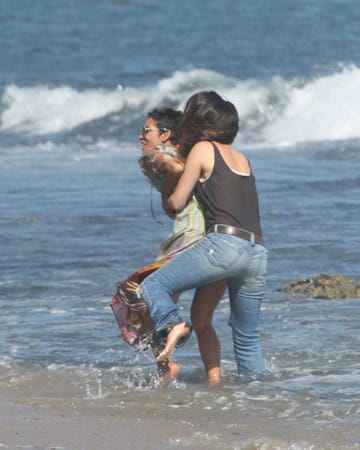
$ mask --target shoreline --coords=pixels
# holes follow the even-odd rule
[[[54,396],[55,392],[51,392],[52,396],[44,397],[42,392],[31,391],[25,392],[16,388],[10,390],[0,387],[0,418],[2,425],[0,435],[0,448],[9,449],[46,450],[157,450],[189,448],[193,450],[202,449],[210,450],[225,449],[259,450],[263,448],[270,450],[285,450],[291,448],[319,450],[325,449],[352,449],[359,448],[359,442],[350,442],[355,435],[354,427],[349,426],[336,428],[332,427],[311,427],[309,422],[289,420],[275,420],[264,417],[256,418],[241,414],[237,417],[219,409],[196,411],[186,407],[186,401],[176,400],[176,392],[165,389],[155,390],[146,402],[142,402],[142,395],[135,392],[117,393],[101,399],[91,400],[76,398],[63,398]]]
[[[176,440],[187,433],[186,424],[173,423],[161,414],[148,415],[143,413],[138,407],[129,408],[125,405],[109,403],[106,399],[102,400],[83,400],[35,399],[21,397],[1,392],[0,397],[0,420],[2,424],[0,435],[0,447],[7,449],[33,449],[92,450],[163,449],[170,448],[171,439]]]

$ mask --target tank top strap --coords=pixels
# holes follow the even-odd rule
[[[229,169],[225,162],[219,149],[215,143],[213,142],[210,143],[212,144],[214,151],[214,158],[215,156],[214,163],[214,171],[216,167],[219,170],[227,170]]]

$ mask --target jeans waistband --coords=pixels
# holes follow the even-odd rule
[[[248,241],[252,243],[252,244],[256,244],[263,245],[263,239],[259,236],[249,231],[236,227],[228,225],[220,224],[214,224],[207,230],[207,234],[215,232],[216,233],[220,233],[233,235],[239,237]]]

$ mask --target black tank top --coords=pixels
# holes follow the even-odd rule
[[[241,175],[234,172],[229,168],[223,159],[219,150],[215,144],[213,144],[215,157],[215,161],[213,171],[207,180],[203,182],[198,181],[195,186],[195,193],[203,212],[205,220],[205,224],[207,231],[212,225],[219,224],[223,224],[238,227],[249,231],[262,238],[262,232],[260,223],[259,206],[255,180],[252,169],[250,175]]]

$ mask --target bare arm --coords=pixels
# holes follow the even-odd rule
[[[168,200],[168,204],[170,208],[176,211],[182,210],[186,205],[192,193],[197,181],[202,177],[205,177],[211,172],[214,162],[213,152],[208,151],[213,148],[209,142],[200,142],[194,146],[190,152],[187,158],[184,171],[179,180],[175,190],[170,196]]]

